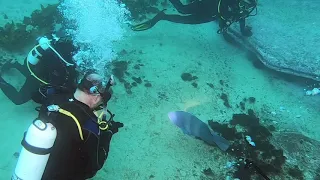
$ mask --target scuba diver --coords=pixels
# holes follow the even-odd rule
[[[251,14],[256,8],[257,4],[256,0],[194,0],[189,4],[183,5],[180,0],[170,0],[170,1],[180,14],[184,15],[173,15],[165,14],[163,10],[157,14],[154,18],[143,23],[133,26],[131,30],[137,31],[141,31],[149,29],[153,27],[158,21],[162,20],[166,20],[172,22],[186,24],[200,24],[209,22],[214,21],[218,19],[220,28],[216,33],[224,33],[233,22],[239,22],[240,26],[240,30],[243,36],[247,36],[248,37],[252,35],[251,27],[247,26],[245,21],[247,17],[252,16]]]
[[[105,83],[102,77],[94,72],[87,72],[78,85],[76,90],[72,97],[66,102],[58,104],[52,104],[46,108],[46,112],[40,112],[39,117],[31,124],[22,141],[22,150],[12,178],[17,179],[62,180],[82,180],[94,177],[98,170],[102,168],[108,156],[110,143],[113,135],[117,133],[119,128],[123,127],[123,123],[113,121],[114,116],[107,108],[107,104],[111,97],[111,92],[110,88],[114,83],[113,76]],[[95,115],[95,110],[102,109],[102,114]],[[109,113],[110,117],[106,118]]]
[[[68,92],[72,94],[76,88],[77,78],[78,74],[72,61],[72,53],[76,50],[70,40],[66,39],[60,39],[53,35],[51,41],[46,37],[38,38],[38,44],[29,53],[25,59],[23,65],[17,62],[8,62],[3,65],[1,69],[1,75],[3,75],[8,69],[17,69],[26,78],[25,82],[18,92],[15,87],[7,82],[0,76],[0,87],[3,92],[14,104],[19,105],[23,104],[32,99],[37,103],[42,104],[48,96],[54,93],[61,93]]]

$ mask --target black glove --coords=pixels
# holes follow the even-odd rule
[[[109,130],[114,134],[118,132],[119,128],[121,128],[125,125],[124,124],[120,122],[111,121],[109,122],[109,126],[108,130]]]

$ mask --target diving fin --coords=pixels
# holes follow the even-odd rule
[[[164,11],[167,9],[165,9],[161,11],[154,17],[152,19],[140,24],[132,26],[131,29],[134,31],[142,31],[147,30],[153,27],[158,21],[162,20],[165,15]]]

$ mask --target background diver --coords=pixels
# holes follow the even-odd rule
[[[184,15],[173,15],[165,14],[163,10],[157,14],[154,18],[143,23],[133,26],[131,30],[137,31],[141,31],[149,29],[153,27],[158,21],[162,20],[166,20],[172,22],[186,24],[200,24],[209,22],[214,21],[218,19],[220,28],[216,33],[224,33],[231,24],[235,22],[239,22],[240,26],[240,30],[243,36],[252,36],[251,27],[247,26],[245,21],[247,17],[251,16],[252,11],[256,10],[257,3],[256,0],[194,0],[189,4],[183,5],[180,0],[169,0],[173,5],[177,11]]]
[[[54,35],[51,40],[46,37],[38,38],[38,44],[29,53],[25,59],[23,65],[17,62],[6,62],[1,68],[0,87],[3,92],[14,104],[19,105],[23,104],[32,99],[36,102],[42,104],[48,96],[54,93],[63,93],[62,92],[71,94],[75,91],[77,83],[78,72],[76,71],[76,67],[72,59],[72,53],[76,50],[71,41],[65,38],[63,39],[54,38]],[[23,85],[19,91],[12,85],[3,79],[2,75],[10,69],[17,69],[26,79]]]

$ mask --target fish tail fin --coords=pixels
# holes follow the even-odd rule
[[[212,133],[213,139],[215,143],[221,150],[226,151],[229,147],[230,146],[230,142],[224,138],[214,133]]]

